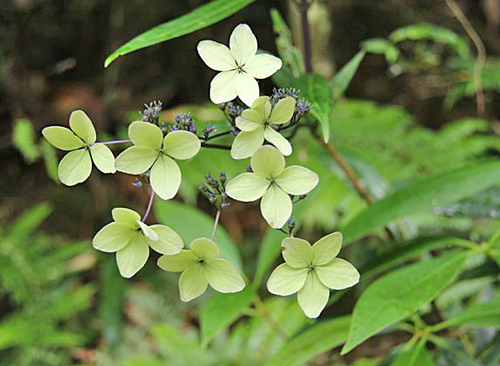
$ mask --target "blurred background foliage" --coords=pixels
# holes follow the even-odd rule
[[[339,356],[339,347],[346,339],[354,302],[373,279],[412,258],[429,258],[450,245],[450,236],[484,243],[500,228],[500,168],[496,162],[500,152],[500,60],[500,0],[461,0],[459,4],[484,43],[488,55],[480,74],[485,110],[477,108],[477,86],[473,78],[477,55],[472,42],[444,1],[385,0],[381,1],[347,0],[313,1],[309,14],[316,85],[335,76],[330,97],[308,88],[309,79],[303,79],[299,8],[294,1],[257,1],[224,21],[194,33],[121,57],[104,69],[104,60],[113,50],[142,31],[186,13],[203,1],[30,0],[0,1],[0,171],[0,365],[117,365],[121,366],[192,365],[407,365],[407,356],[428,365],[497,365],[500,361],[498,265],[483,253],[468,257],[455,282],[442,291],[428,309],[420,310],[430,324],[463,314],[464,309],[493,315],[483,321],[467,322],[463,316],[432,351],[432,362],[426,348],[413,355],[399,345],[409,340],[408,334],[393,328],[362,344],[346,356]],[[261,82],[263,93],[269,94],[274,86],[297,86],[315,104],[314,117],[322,120],[321,132],[329,131],[330,141],[352,167],[369,194],[386,205],[371,211],[343,172],[307,130],[298,130],[290,163],[299,162],[320,174],[320,185],[293,210],[303,237],[316,239],[333,230],[342,230],[351,246],[343,254],[362,271],[362,283],[347,293],[339,292],[333,298],[322,319],[314,328],[293,299],[269,297],[263,284],[278,255],[282,233],[271,231],[260,217],[258,205],[234,203],[223,214],[216,238],[225,255],[253,281],[246,291],[231,297],[210,292],[190,304],[179,302],[175,276],[158,270],[152,259],[133,281],[120,278],[113,258],[91,250],[90,237],[109,220],[110,209],[119,205],[141,210],[149,199],[145,190],[132,186],[133,178],[121,173],[109,178],[94,173],[86,184],[70,189],[57,183],[57,154],[39,134],[44,125],[65,124],[72,109],[84,109],[104,136],[123,139],[128,123],[136,119],[145,101],[161,100],[166,107],[160,119],[171,122],[178,112],[192,112],[199,130],[209,124],[224,129],[223,112],[207,102],[211,73],[195,53],[197,41],[209,38],[225,43],[236,23],[249,22],[259,40],[259,46],[281,56],[287,66],[272,80]],[[227,151],[205,150],[190,161],[180,163],[184,181],[176,201],[155,203],[154,219],[175,229],[188,244],[195,236],[207,236],[212,227],[214,211],[197,190],[207,172],[216,175],[222,168],[230,178],[246,168],[246,162],[231,160]],[[386,225],[396,240],[388,240]],[[254,300],[254,293],[260,293],[263,300]]]

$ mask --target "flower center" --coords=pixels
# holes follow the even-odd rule
[[[244,65],[238,65],[237,63],[236,71],[239,73],[243,73],[246,71],[243,69]]]
[[[309,272],[314,272],[314,267],[312,264],[309,268]]]

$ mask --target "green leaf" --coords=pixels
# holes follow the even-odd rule
[[[26,240],[32,233],[35,229],[39,227],[42,222],[51,214],[52,210],[52,205],[47,202],[43,202],[30,208],[26,211],[18,218],[14,222],[10,228],[8,236],[7,241],[18,242]]]
[[[490,187],[500,183],[500,162],[494,161],[483,162],[474,165],[462,168],[410,183],[394,191],[360,213],[341,230],[344,236],[344,244],[350,243],[356,239],[396,219],[401,218],[427,210],[431,210],[438,206],[452,203],[471,196]]]
[[[366,53],[366,50],[361,50],[348,62],[336,73],[332,81],[332,92],[333,100],[336,101],[340,99],[346,90],[349,85]]]
[[[299,364],[303,364],[310,360],[315,356],[328,350],[338,346],[344,342],[347,337],[350,320],[350,316],[344,316],[319,323],[293,338],[289,341],[265,363],[265,366],[273,366],[277,365],[284,366],[290,366]]]
[[[500,296],[497,296],[496,298],[490,301],[478,304],[470,305],[461,313],[457,316],[446,321],[449,326],[466,325],[481,327],[493,327],[500,328]]]
[[[362,49],[367,52],[380,54],[384,54],[387,61],[392,64],[396,62],[398,58],[400,53],[397,47],[390,41],[383,38],[375,38],[366,40],[362,44]]]
[[[395,360],[395,361],[391,363],[391,366],[433,366],[434,363],[430,355],[427,351],[425,347],[425,338],[420,342],[416,346],[408,350],[401,352]]]
[[[213,227],[214,221],[211,217],[198,210],[194,207],[174,201],[164,201],[156,200],[154,204],[154,209],[155,215],[159,222],[168,226],[180,235],[186,244],[197,238],[210,237]],[[238,249],[229,237],[224,228],[219,225],[216,232],[214,239],[221,251],[220,257],[226,259],[232,263],[238,270],[242,271],[242,264],[240,255]]]
[[[216,0],[199,7],[189,13],[155,27],[145,32],[134,38],[117,49],[106,59],[104,65],[106,69],[116,58],[140,49],[144,48],[175,38],[194,32],[218,22],[228,17],[253,2],[253,0]]]
[[[284,237],[283,233],[277,230],[268,230],[262,241],[260,245],[257,262],[256,269],[254,277],[253,284],[258,286],[261,282],[264,276],[274,262],[278,257],[281,252],[281,243]]]
[[[465,252],[454,252],[434,259],[413,264],[392,272],[372,283],[361,295],[355,306],[349,336],[347,341],[342,350],[341,354],[346,354],[360,343],[396,322],[404,319],[437,296],[443,289],[447,285],[457,276],[466,257]]]
[[[252,286],[248,286],[242,291],[230,294],[216,293],[204,304],[200,312],[199,317],[202,340],[202,344],[206,346],[216,335],[239,317],[242,313],[252,302],[255,292],[255,288]]]
[[[284,63],[290,70],[293,75],[298,78],[301,74],[305,72],[302,53],[298,48],[293,45],[292,40],[292,33],[286,24],[278,9],[272,8],[270,13],[273,24],[273,29],[276,35],[276,46],[280,57]]]
[[[35,134],[33,126],[31,122],[27,119],[15,119],[12,134],[12,140],[15,147],[20,151],[23,156],[24,160],[28,163],[32,163],[36,161],[40,156],[40,151],[36,143],[35,138]]]
[[[40,150],[44,159],[45,167],[47,174],[53,181],[59,183],[58,174],[58,162],[55,149],[47,140],[42,140],[40,144]]]
[[[396,43],[406,40],[411,40],[415,41],[420,40],[429,40],[440,43],[446,44],[456,51],[461,58],[470,59],[471,57],[467,40],[461,37],[449,29],[439,27],[432,24],[417,24],[399,28],[390,34],[389,39],[395,43]]]
[[[323,76],[316,74],[303,74],[296,81],[296,86],[301,92],[301,96],[309,101],[313,106],[310,113],[319,121],[325,143],[329,140],[331,106],[331,91],[327,80]]]

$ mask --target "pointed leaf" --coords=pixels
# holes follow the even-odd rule
[[[360,51],[348,62],[336,73],[332,81],[332,93],[334,101],[336,101],[341,98],[344,93],[347,89],[358,68],[366,53],[364,50]]]

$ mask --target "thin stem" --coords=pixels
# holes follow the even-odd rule
[[[307,16],[309,4],[308,5],[308,0],[301,0],[301,23],[303,39],[304,57],[304,61],[305,69],[307,73],[313,73],[312,60],[311,45],[309,24]]]
[[[130,140],[114,140],[116,141],[98,142],[101,144],[105,145],[109,145],[125,143],[129,143],[132,141]]]
[[[203,138],[204,141],[208,141],[214,139],[231,134],[231,133],[230,129],[229,131],[225,131],[211,136],[206,137],[208,138]]]
[[[366,189],[360,181],[348,163],[334,147],[331,143],[327,143],[315,132],[314,136],[327,152],[330,156],[339,166],[343,170],[347,177],[351,182],[356,190],[363,198],[370,206],[375,202]]]
[[[260,295],[256,295],[254,299],[254,302],[256,309],[261,316],[267,321],[275,333],[285,341],[286,341],[288,340],[288,336],[283,329],[281,329],[279,325],[270,317],[266,309],[265,310],[265,306],[259,296]]]
[[[216,232],[220,216],[221,212],[220,208],[217,212],[215,219],[214,225],[211,236],[211,240],[213,240]]]
[[[201,144],[202,147],[209,148],[224,150],[231,150],[231,146],[222,145],[218,144],[210,144],[203,142]]]
[[[476,91],[476,97],[477,111],[480,116],[484,116],[485,112],[485,99],[481,79],[482,69],[485,63],[486,57],[486,52],[485,47],[479,35],[461,9],[455,1],[456,0],[445,0],[447,5],[460,23],[474,44],[477,51],[477,56],[474,64],[473,75],[474,84]]]
[[[145,222],[151,210],[155,195],[155,194],[154,190],[151,190],[151,194],[149,200],[147,208],[141,221],[144,222]]]

